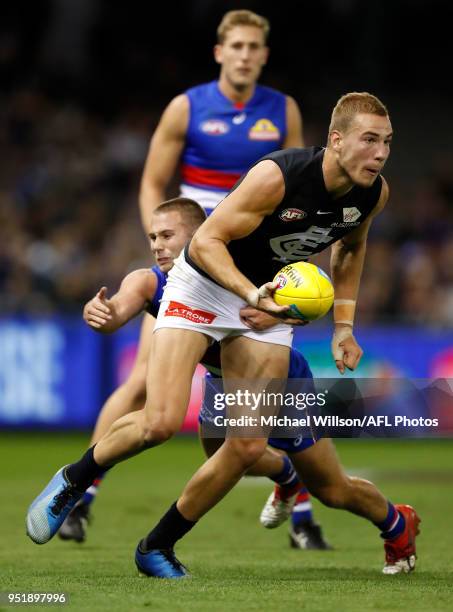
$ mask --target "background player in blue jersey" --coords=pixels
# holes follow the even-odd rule
[[[95,443],[101,438],[116,419],[130,412],[143,408],[146,400],[146,389],[145,385],[147,361],[152,330],[158,310],[167,272],[171,269],[175,258],[200,224],[206,217],[205,212],[197,203],[190,200],[175,201],[174,205],[161,209],[160,214],[154,214],[150,234],[150,246],[157,264],[151,269],[135,270],[124,279],[121,289],[122,294],[126,296],[129,307],[137,313],[143,309],[143,299],[148,302],[146,310],[151,330],[149,334],[142,334],[140,340],[133,369],[126,382],[116,389],[103,406],[98,417],[91,439],[91,444]],[[77,505],[60,528],[59,535],[62,539],[83,542],[86,536],[86,526],[90,516],[90,507],[96,496],[103,475],[100,475],[86,491],[82,500]],[[94,299],[84,308],[84,318],[95,330],[98,325],[95,308],[91,309],[93,301],[100,304],[106,293],[106,288],[102,288]],[[120,303],[120,310],[115,311],[115,330],[130,318],[122,312]],[[109,331],[108,324],[103,331]],[[137,300],[139,304],[138,310],[136,306]]]
[[[218,204],[246,170],[262,156],[277,149],[303,146],[301,114],[293,98],[267,87],[259,86],[257,81],[270,53],[266,44],[270,26],[268,20],[246,9],[226,13],[217,29],[217,43],[214,49],[215,60],[221,66],[218,80],[191,88],[171,101],[165,110],[153,136],[141,183],[140,206],[143,225],[145,229],[153,209],[165,199],[165,191],[179,165],[182,182],[181,193],[194,199],[209,211]]]
[[[220,75],[218,80],[192,88],[174,99],[165,110],[153,136],[142,179],[140,194],[140,208],[143,225],[148,235],[151,212],[166,199],[165,192],[180,161],[182,178],[181,193],[196,200],[209,212],[223,198],[239,177],[260,157],[277,149],[303,145],[301,114],[294,99],[274,90],[256,84],[269,53],[266,43],[269,30],[269,21],[251,11],[239,10],[226,13],[218,28],[215,58],[220,67]],[[145,314],[143,319],[137,355],[132,369],[127,379],[108,399],[103,407],[95,434],[104,430],[103,425],[109,413],[114,416],[137,410],[144,405],[146,394],[146,370],[151,337],[154,324],[153,318]],[[311,503],[306,488],[301,488],[297,493],[296,504],[302,511],[293,515],[292,540],[294,545],[303,548],[326,548],[318,526],[313,520]],[[262,524],[268,527],[276,527],[287,517],[295,500],[293,487],[276,487],[267,517]],[[80,540],[83,535],[88,505],[76,507],[60,531],[60,535],[68,539]],[[87,503],[97,490],[98,479],[86,497]],[[262,312],[251,315],[256,319],[262,318]]]

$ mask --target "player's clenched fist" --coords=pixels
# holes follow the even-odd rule
[[[106,297],[107,289],[104,285],[98,292],[93,299],[92,299],[84,306],[83,317],[86,323],[91,327],[95,329],[100,329],[106,326],[113,317],[113,313],[110,300]]]
[[[363,351],[352,334],[352,329],[348,326],[336,328],[332,340],[332,352],[337,368],[342,375],[347,367],[350,370],[355,370],[359,363],[363,354]]]

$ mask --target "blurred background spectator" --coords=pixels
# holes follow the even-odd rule
[[[307,145],[325,143],[330,110],[339,96],[351,90],[375,92],[388,106],[395,131],[393,151],[384,174],[390,183],[390,200],[386,211],[373,224],[359,302],[358,321],[367,324],[396,322],[438,327],[453,326],[453,145],[451,137],[451,95],[446,70],[449,21],[446,16],[447,2],[406,0],[365,3],[355,0],[320,0],[314,3],[228,2],[205,0],[165,3],[157,9],[137,2],[108,2],[104,0],[17,0],[3,5],[0,29],[0,314],[81,312],[81,306],[105,283],[112,292],[127,271],[150,264],[147,242],[139,222],[137,198],[140,178],[149,141],[162,109],[174,95],[195,84],[215,78],[218,72],[211,53],[219,20],[227,9],[252,8],[271,19],[271,58],[261,81],[296,97],[304,116]],[[328,270],[326,254],[318,261]],[[176,195],[177,177],[169,196]],[[434,34],[436,43],[425,42]]]

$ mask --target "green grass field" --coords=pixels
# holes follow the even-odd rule
[[[258,524],[259,513],[271,487],[264,479],[244,479],[219,506],[209,513],[177,547],[178,558],[190,568],[193,578],[180,581],[155,580],[138,577],[133,560],[135,545],[175,499],[185,482],[202,460],[201,450],[195,438],[179,438],[120,465],[108,475],[94,510],[94,519],[87,542],[81,545],[54,540],[44,546],[36,546],[25,535],[24,518],[27,506],[59,466],[79,457],[87,441],[86,435],[0,435],[1,512],[0,591],[67,592],[71,601],[63,609],[112,610],[283,610],[289,608],[311,610],[451,610],[453,606],[452,522],[453,494],[453,441],[341,441],[337,445],[342,461],[350,472],[371,479],[394,501],[414,504],[422,519],[422,533],[418,540],[418,566],[413,575],[382,576],[383,548],[376,529],[365,521],[343,512],[328,509],[315,502],[316,515],[335,550],[330,552],[291,550],[288,545],[286,526],[268,532]]]

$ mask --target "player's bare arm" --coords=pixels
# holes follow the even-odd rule
[[[271,281],[259,289],[236,267],[227,247],[230,241],[248,236],[259,226],[265,216],[270,215],[282,200],[285,190],[284,179],[278,166],[270,160],[264,160],[252,168],[239,186],[229,194],[197,231],[192,240],[189,253],[195,263],[221,285],[244,299],[248,304],[273,315],[283,317],[288,307],[278,306],[271,297],[273,288]],[[286,323],[299,324],[301,320],[285,319]]]
[[[160,203],[166,199],[165,191],[177,167],[184,145],[189,117],[189,102],[187,96],[183,94],[174,98],[166,108],[154,133],[151,142],[142,177],[139,198],[140,211],[142,223],[146,233],[149,231],[150,219],[152,212]]]
[[[365,222],[355,230],[332,245],[331,258],[331,274],[335,292],[334,315],[335,330],[332,345],[332,351],[338,370],[343,374],[346,368],[353,370],[358,366],[363,352],[352,334],[356,302],[357,298],[366,250],[366,243],[369,229],[373,219],[384,207],[388,199],[389,190],[385,180],[382,176],[382,188],[381,195],[377,204]]]
[[[285,140],[281,148],[304,147],[303,130],[303,123],[301,113],[297,104],[293,98],[289,96],[286,96],[286,114],[287,132]]]
[[[332,245],[331,260],[331,270],[336,299],[356,300],[359,288],[360,281],[366,249],[367,235],[373,219],[384,207],[388,198],[388,186],[384,179],[383,180],[381,195],[377,204],[365,222],[356,229]]]
[[[233,240],[247,236],[259,226],[266,215],[271,214],[284,196],[284,181],[280,170],[274,162],[266,160],[252,168],[239,186],[223,200],[214,212],[196,232],[190,246],[190,255],[198,266],[222,286],[236,294],[252,305],[254,305],[257,289],[250,280],[243,275],[236,266],[226,246]]]
[[[148,269],[141,269],[132,272],[125,277],[117,293],[111,299],[107,298],[107,288],[103,287],[84,307],[83,316],[86,323],[95,330],[102,333],[112,333],[136,316],[146,307],[146,303],[153,299],[157,286],[157,280],[154,272]]]
[[[245,325],[251,329],[258,330],[263,330],[268,329],[272,327],[281,322],[281,320],[267,313],[257,309],[250,306],[246,306],[240,310],[240,316],[241,320]]]

